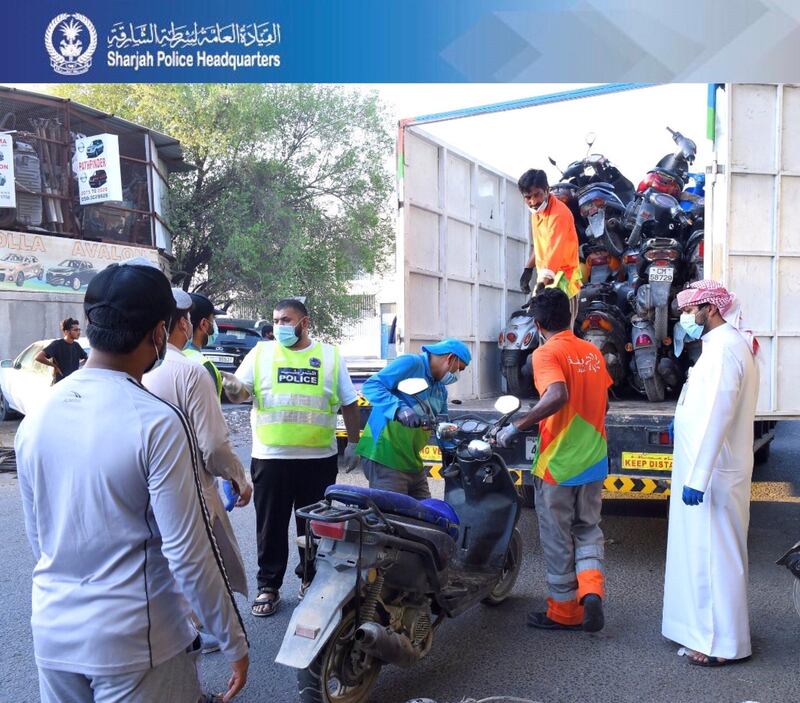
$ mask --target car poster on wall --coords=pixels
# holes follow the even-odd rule
[[[157,250],[134,246],[0,230],[0,290],[12,290],[24,292],[54,293],[83,295],[88,284],[95,275],[106,266],[136,257],[144,257],[160,266]]]
[[[0,133],[0,208],[16,208],[16,202],[14,168],[13,145],[11,134]]]
[[[80,205],[86,205],[109,201],[122,201],[122,189],[119,150],[118,136],[111,134],[100,134],[76,139],[77,176],[78,178]]]

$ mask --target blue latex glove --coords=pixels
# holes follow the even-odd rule
[[[674,436],[675,438],[674,431],[674,417],[670,422],[668,428],[668,433],[670,441],[670,442],[674,444]]]
[[[703,502],[704,492],[685,486],[684,485],[682,497],[684,503],[688,506],[696,506]]]
[[[223,490],[226,497],[225,509],[227,512],[231,512],[235,506],[236,503],[239,498],[239,494],[235,492],[232,482],[228,481],[223,481]]]
[[[398,409],[396,413],[395,419],[405,426],[413,428],[417,428],[421,426],[422,420],[415,410],[407,405],[401,405]]]
[[[502,448],[509,448],[516,437],[520,432],[512,422],[498,431],[495,437],[496,445]]]

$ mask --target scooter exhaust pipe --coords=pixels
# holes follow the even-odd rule
[[[355,640],[362,651],[384,662],[402,667],[410,667],[419,661],[421,655],[419,651],[415,649],[409,638],[399,633],[393,631],[375,622],[368,622],[359,627],[355,634]]]

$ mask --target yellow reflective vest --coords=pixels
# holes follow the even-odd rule
[[[183,350],[183,354],[188,358],[204,366],[212,372],[218,396],[221,400],[223,388],[221,373],[214,363],[208,359],[199,351],[195,349],[190,348]]]
[[[339,404],[338,385],[340,358],[338,348],[317,341],[302,351],[293,351],[276,342],[261,342],[256,347],[254,369],[254,389],[256,416],[256,435],[261,443],[268,446],[329,447],[334,441]]]

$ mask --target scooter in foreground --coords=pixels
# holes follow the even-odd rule
[[[350,485],[329,486],[324,500],[296,511],[319,541],[315,557],[316,575],[304,598],[293,614],[275,662],[296,668],[301,703],[366,703],[382,667],[388,663],[410,668],[432,649],[434,630],[447,618],[457,617],[478,604],[499,605],[509,596],[519,573],[522,556],[522,538],[516,526],[522,511],[514,483],[502,458],[494,450],[494,436],[520,408],[519,398],[503,395],[494,406],[502,416],[494,425],[477,418],[466,417],[438,424],[423,396],[429,385],[421,378],[402,381],[399,390],[420,400],[435,431],[444,458],[445,500],[428,499],[419,501],[402,494]]]

